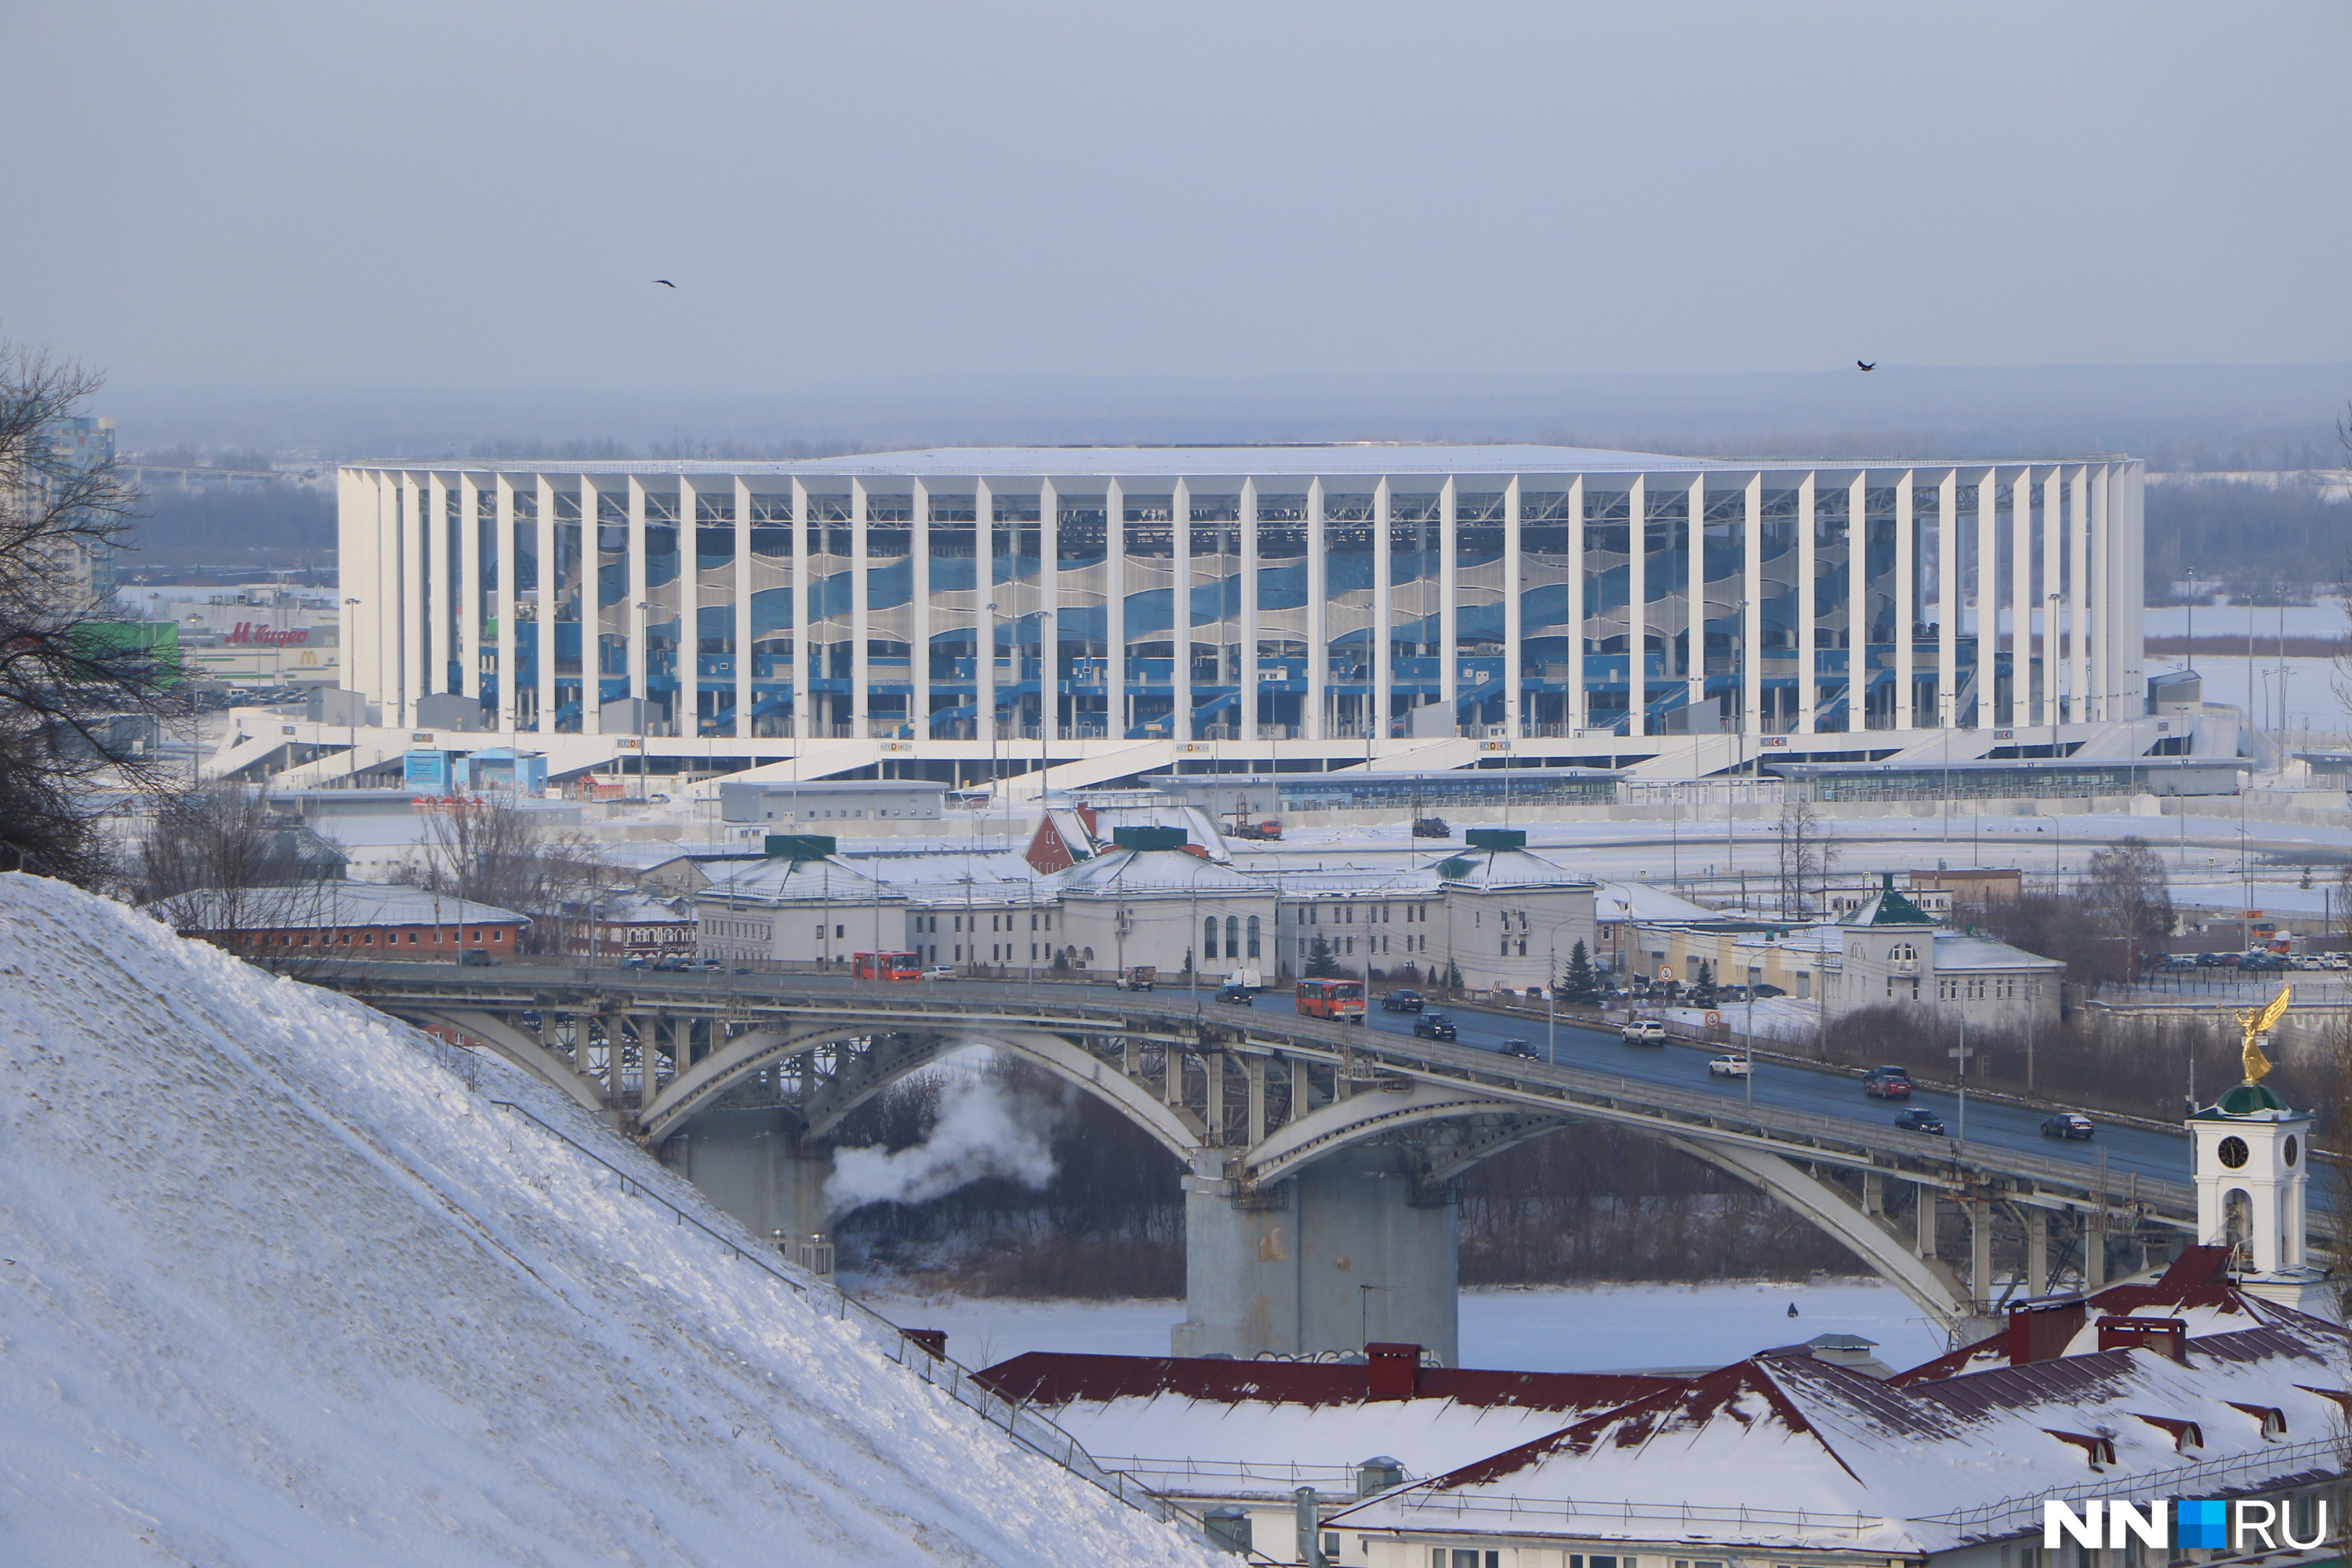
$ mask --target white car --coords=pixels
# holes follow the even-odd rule
[[[933,965],[921,970],[921,979],[926,981],[941,982],[954,981],[958,979],[958,971],[951,965]]]
[[[1658,1020],[1639,1019],[1630,1021],[1621,1027],[1621,1037],[1626,1044],[1653,1045],[1662,1046],[1666,1042],[1667,1035],[1664,1024]]]
[[[1749,1076],[1750,1067],[1747,1058],[1738,1055],[1725,1055],[1711,1059],[1708,1064],[1708,1071],[1711,1077],[1743,1078]]]

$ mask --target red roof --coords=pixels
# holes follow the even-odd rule
[[[1369,1364],[1191,1358],[1163,1358],[1032,1352],[989,1368],[978,1374],[1007,1397],[1046,1405],[1169,1394],[1228,1403],[1255,1402],[1326,1405],[1366,1403],[1371,1398]],[[1422,1366],[1413,1397],[1450,1400],[1473,1406],[1519,1406],[1565,1411],[1605,1410],[1681,1384],[1677,1379],[1645,1374],[1529,1373]]]

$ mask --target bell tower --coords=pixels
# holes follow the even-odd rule
[[[2261,1048],[2292,997],[2284,988],[2274,1001],[2261,1011],[2240,1014],[2246,1079],[2186,1119],[2192,1143],[2200,1242],[2234,1247],[2233,1271],[2247,1290],[2300,1310],[2318,1310],[2323,1271],[2309,1265],[2305,1256],[2305,1203],[2312,1116],[2292,1109],[2260,1081],[2272,1068]]]

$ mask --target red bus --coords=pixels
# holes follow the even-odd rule
[[[1356,979],[1303,978],[1297,983],[1295,995],[1296,1011],[1302,1016],[1323,1017],[1361,1026],[1365,1018],[1365,993],[1363,982]]]
[[[854,954],[854,973],[856,980],[877,979],[887,981],[917,981],[920,974],[919,956],[914,952],[860,952]]]

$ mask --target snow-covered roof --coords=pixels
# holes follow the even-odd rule
[[[1065,897],[1117,898],[1203,894],[1255,894],[1272,897],[1276,889],[1263,879],[1243,874],[1223,864],[1181,849],[1139,850],[1120,847],[1065,869],[1047,879]]]
[[[188,891],[144,907],[181,931],[255,930],[276,925],[302,928],[521,922],[530,924],[530,917],[516,911],[406,885],[328,880],[281,888]]]
[[[1599,1539],[1711,1541],[1913,1554],[2039,1527],[2041,1499],[2080,1486],[2084,1495],[2197,1495],[2210,1485],[2183,1479],[2184,1468],[2221,1459],[2250,1466],[2238,1486],[2338,1464],[2266,1435],[2260,1407],[2284,1412],[2289,1436],[2325,1439],[2339,1415],[2343,1330],[2221,1287],[2123,1287],[2071,1310],[2081,1324],[2061,1353],[2009,1363],[2006,1334],[1887,1382],[1801,1353],[1772,1352],[1721,1369],[1337,1516],[1339,1527],[1523,1534],[1529,1514],[1549,1515],[1561,1532]],[[2184,1361],[2152,1348],[2096,1349],[2096,1320],[2114,1311],[2194,1315]],[[2203,1444],[2190,1452],[2182,1423],[2193,1423]]]
[[[1992,938],[1939,930],[1934,934],[1933,961],[1938,973],[1977,970],[2001,971],[2026,969],[2061,970],[2065,966],[2063,961],[2035,954]]]
[[[694,895],[700,901],[722,903],[736,900],[778,903],[834,901],[898,901],[905,893],[835,858],[800,860],[776,858],[751,865],[730,864],[712,868],[710,884]]]
[[[1600,883],[1596,897],[1596,920],[1610,922],[1676,922],[1716,919],[1720,912],[1679,896],[1664,888],[1640,881]]]
[[[1436,868],[1437,879],[1444,886],[1474,891],[1532,889],[1567,889],[1596,888],[1596,882],[1525,848],[1494,849],[1471,847],[1441,862]]]

